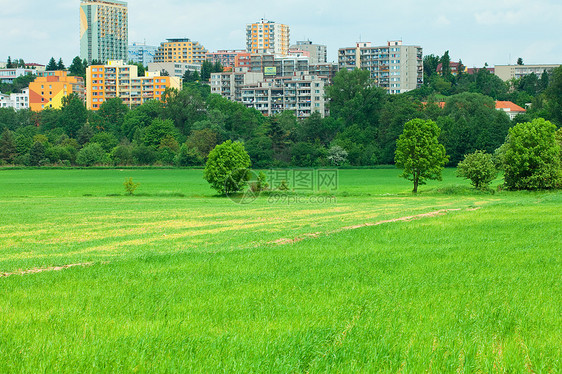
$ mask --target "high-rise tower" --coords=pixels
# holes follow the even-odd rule
[[[289,49],[289,26],[262,19],[259,22],[247,25],[247,52],[252,53],[272,53],[279,56],[287,56]]]
[[[128,14],[127,3],[123,1],[111,0],[81,0],[80,11],[80,55],[82,59],[86,59],[90,63],[94,60],[104,63],[109,60],[126,60],[128,57]]]

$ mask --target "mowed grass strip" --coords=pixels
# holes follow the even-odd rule
[[[146,254],[103,265],[0,279],[0,371],[183,371],[300,372],[458,372],[559,372],[562,353],[559,338],[562,327],[561,261],[562,233],[559,223],[561,196],[540,194],[521,199],[519,204],[496,203],[476,211],[463,211],[432,218],[361,228],[280,247],[275,245],[207,253]]]

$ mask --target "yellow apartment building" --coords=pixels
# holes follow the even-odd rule
[[[122,99],[123,103],[131,108],[142,104],[149,100],[161,100],[162,96],[167,88],[172,88],[181,89],[182,82],[180,78],[167,76],[160,76],[160,72],[147,72],[144,77],[138,77],[138,69],[136,65],[126,65],[120,60],[115,61],[110,61],[105,65],[96,65],[88,67],[86,73],[86,105],[89,110],[98,110],[103,102],[109,99],[118,97]]]
[[[169,62],[202,64],[206,60],[207,50],[199,43],[186,38],[180,39],[167,39],[167,42],[162,42],[155,54],[154,59],[154,63],[164,63]]]
[[[252,53],[272,53],[279,56],[287,56],[289,51],[290,30],[288,25],[277,23],[263,19],[262,18],[259,22],[247,25],[246,29],[247,39],[247,52]]]
[[[30,109],[37,112],[41,111],[46,108],[58,109],[62,107],[62,98],[74,92],[82,98],[84,97],[84,82],[83,77],[69,76],[67,71],[45,71],[43,72],[38,72],[38,76],[29,86],[29,101]]]

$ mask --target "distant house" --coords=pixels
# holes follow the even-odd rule
[[[512,120],[519,114],[523,114],[527,111],[525,109],[517,105],[510,101],[496,101],[496,108],[497,110],[501,110],[505,112],[509,115],[510,119]]]

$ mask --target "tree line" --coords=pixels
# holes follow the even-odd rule
[[[434,121],[440,129],[439,139],[449,155],[448,165],[456,165],[466,154],[481,150],[492,153],[504,143],[509,130],[514,124],[541,117],[560,125],[562,102],[562,68],[557,68],[549,78],[548,87],[540,94],[543,104],[513,121],[504,113],[496,110],[493,96],[471,91],[450,94],[437,99],[431,94],[423,96],[424,87],[404,94],[389,95],[382,89],[375,87],[366,70],[340,71],[326,90],[331,115],[323,119],[318,112],[300,121],[290,111],[266,118],[255,110],[210,93],[209,86],[198,82],[186,83],[181,91],[168,90],[161,101],[151,101],[130,110],[119,98],[106,100],[97,111],[88,111],[79,97],[72,95],[66,98],[61,109],[47,109],[38,113],[25,110],[0,109],[0,164],[33,165],[167,165],[186,166],[203,165],[209,153],[216,145],[228,140],[243,142],[254,167],[310,167],[334,165],[367,166],[394,163],[396,142],[406,123],[415,118]],[[481,92],[487,86],[478,80],[475,85]],[[447,103],[442,108],[434,102],[442,100]]]

